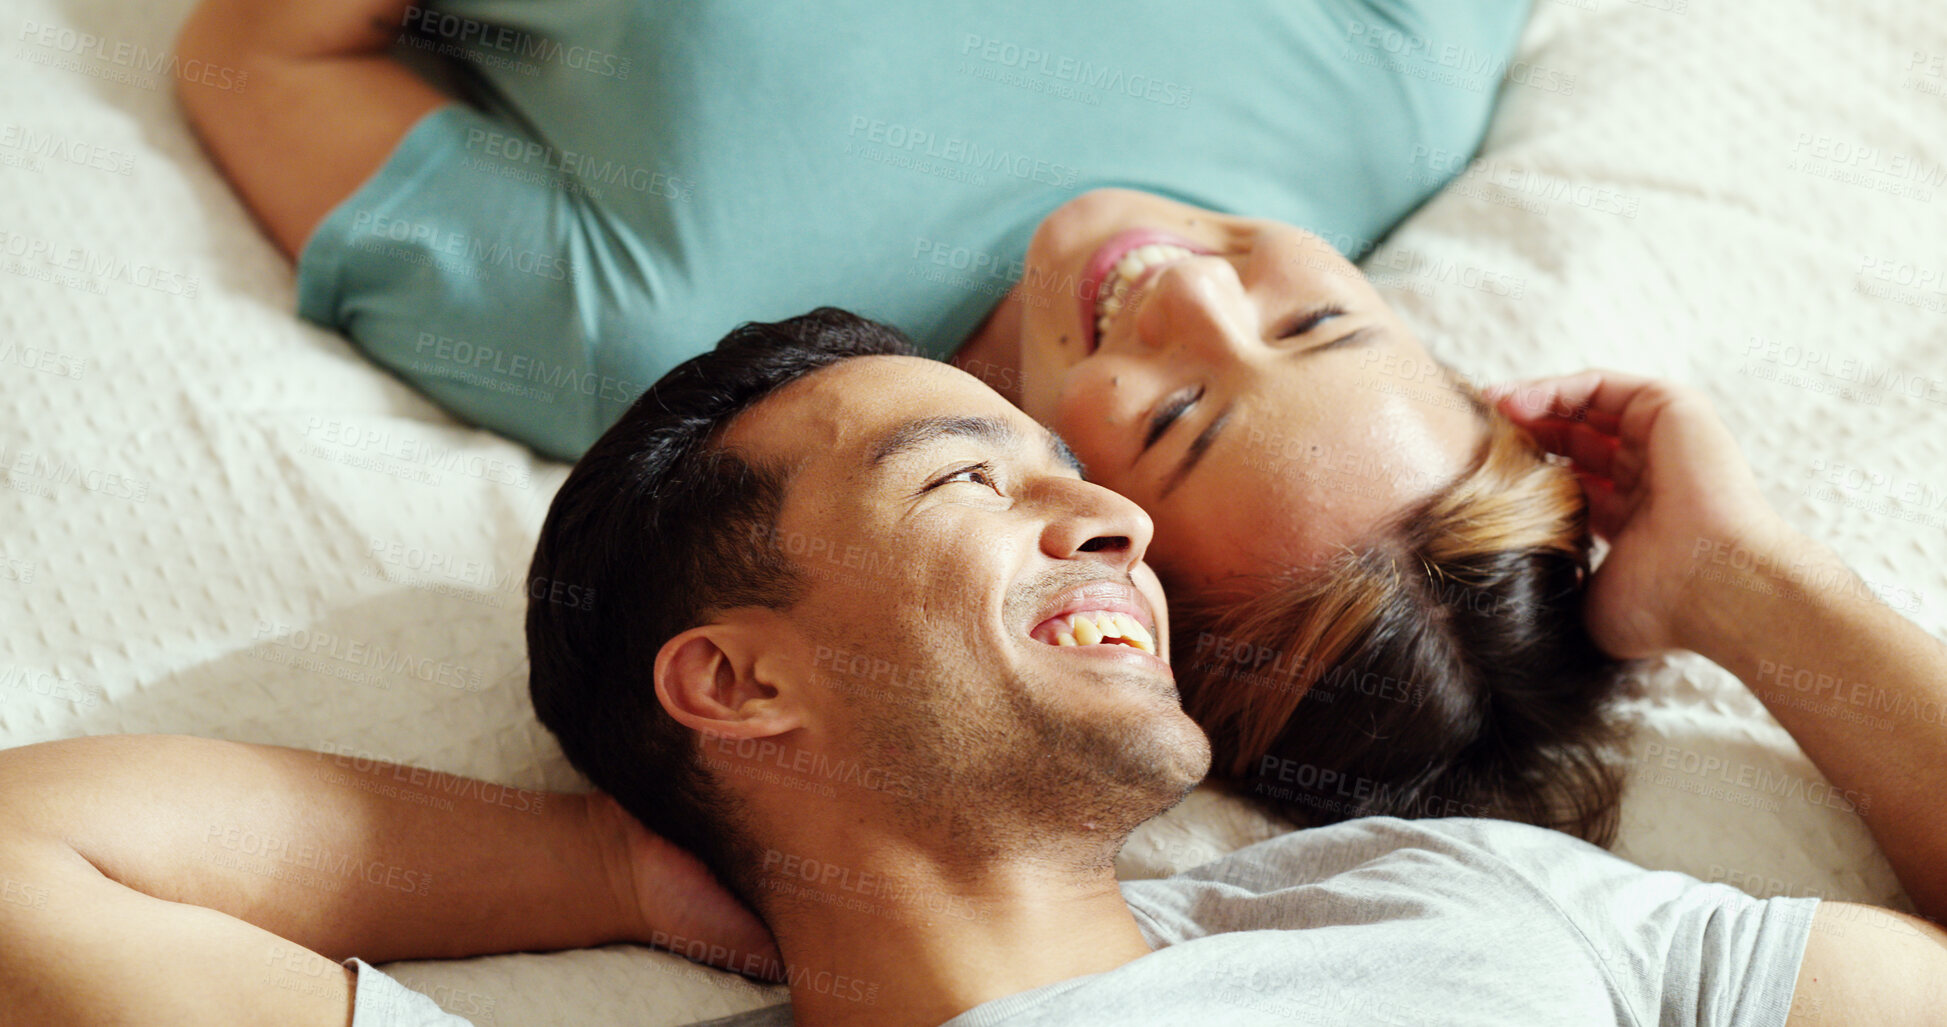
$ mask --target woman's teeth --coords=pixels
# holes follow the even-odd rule
[[[1106,335],[1113,319],[1121,310],[1134,281],[1147,269],[1196,255],[1194,251],[1170,244],[1149,244],[1132,249],[1119,260],[1098,290],[1097,311],[1097,340]]]
[[[1156,651],[1153,637],[1135,618],[1123,613],[1103,611],[1092,611],[1074,614],[1057,622],[1055,629],[1055,645],[1060,646],[1081,646],[1107,643],[1124,644],[1154,655]]]

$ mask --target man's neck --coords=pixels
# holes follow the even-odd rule
[[[1018,859],[975,867],[950,867],[915,858],[850,861],[854,865],[781,857],[772,860],[764,906],[788,965],[795,1022],[800,1027],[842,1024],[863,1027],[933,1026],[983,1003],[1079,976],[1111,970],[1151,952],[1120,892],[1110,864],[1080,869]]]

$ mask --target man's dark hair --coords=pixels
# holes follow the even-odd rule
[[[741,325],[710,350],[676,367],[646,391],[580,459],[551,503],[530,568],[526,624],[532,704],[573,765],[651,830],[696,854],[727,885],[750,901],[746,839],[740,816],[701,765],[700,736],[661,709],[652,680],[655,658],[665,641],[723,611],[741,607],[789,608],[802,584],[774,529],[790,480],[790,468],[760,464],[722,446],[723,434],[740,414],[785,385],[848,358],[869,355],[913,355],[913,348],[897,330],[833,307],[786,320]]]

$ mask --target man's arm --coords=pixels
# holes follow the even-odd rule
[[[226,176],[281,250],[295,262],[310,234],[327,213],[377,171],[413,124],[447,99],[385,52],[403,30],[415,0],[203,0],[187,21],[176,44],[179,56],[246,73],[242,88],[225,88],[184,80],[178,91],[185,113]]]
[[[719,944],[727,963],[752,965],[774,952],[762,928],[690,857],[640,828],[604,797],[523,791],[418,769],[279,748],[164,736],[113,736],[31,746],[0,753],[0,944],[0,1022],[345,1023],[351,991],[336,962],[354,954],[372,961],[566,948],[675,935]]]
[[[1616,373],[1593,371],[1499,390],[1501,409],[1533,430],[1546,447],[1573,459],[1589,494],[1591,527],[1612,546],[1586,592],[1586,617],[1593,639],[1614,657],[1633,658],[1680,647],[1696,651],[1736,674],[1770,710],[1847,802],[1855,807],[1923,915],[1947,919],[1947,822],[1940,805],[1947,779],[1947,648],[1877,600],[1833,553],[1788,527],[1765,502],[1734,441],[1700,394],[1688,389]]]
[[[1839,801],[1860,814],[1919,911],[1937,922],[1947,918],[1947,820],[1941,801],[1947,794],[1947,648],[1875,598],[1834,553],[1802,536],[1787,535],[1710,541],[1700,545],[1697,571],[1701,585],[1681,643],[1737,675],[1785,727],[1834,788]]]
[[[1942,1011],[1947,1009],[1947,931],[1917,918],[1872,906],[1825,901],[1817,908],[1798,976],[1787,1027],[1832,1027],[1836,1025],[1871,1024],[1883,1027],[1928,1027],[1939,1024]]]

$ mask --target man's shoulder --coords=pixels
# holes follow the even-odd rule
[[[1404,819],[1392,817],[1364,817],[1319,827],[1295,830],[1238,850],[1219,859],[1163,880],[1172,881],[1220,881],[1246,887],[1253,879],[1279,886],[1319,880],[1379,861],[1412,860],[1423,864],[1429,855],[1444,857],[1444,865],[1457,869],[1464,867],[1559,866],[1563,863],[1617,864],[1617,858],[1596,846],[1561,832],[1510,821],[1479,818]]]
[[[1166,879],[1125,882],[1123,895],[1159,942],[1172,943],[1211,933],[1264,928],[1293,929],[1333,922],[1371,922],[1397,917],[1505,915],[1517,910],[1559,919],[1562,908],[1585,904],[1590,889],[1600,892],[1644,871],[1570,835],[1514,822],[1469,818],[1408,820],[1375,816],[1295,831],[1261,842]]]
[[[790,1027],[794,1022],[791,1003],[786,1002],[745,1011],[720,1018],[694,1023],[690,1027]]]

